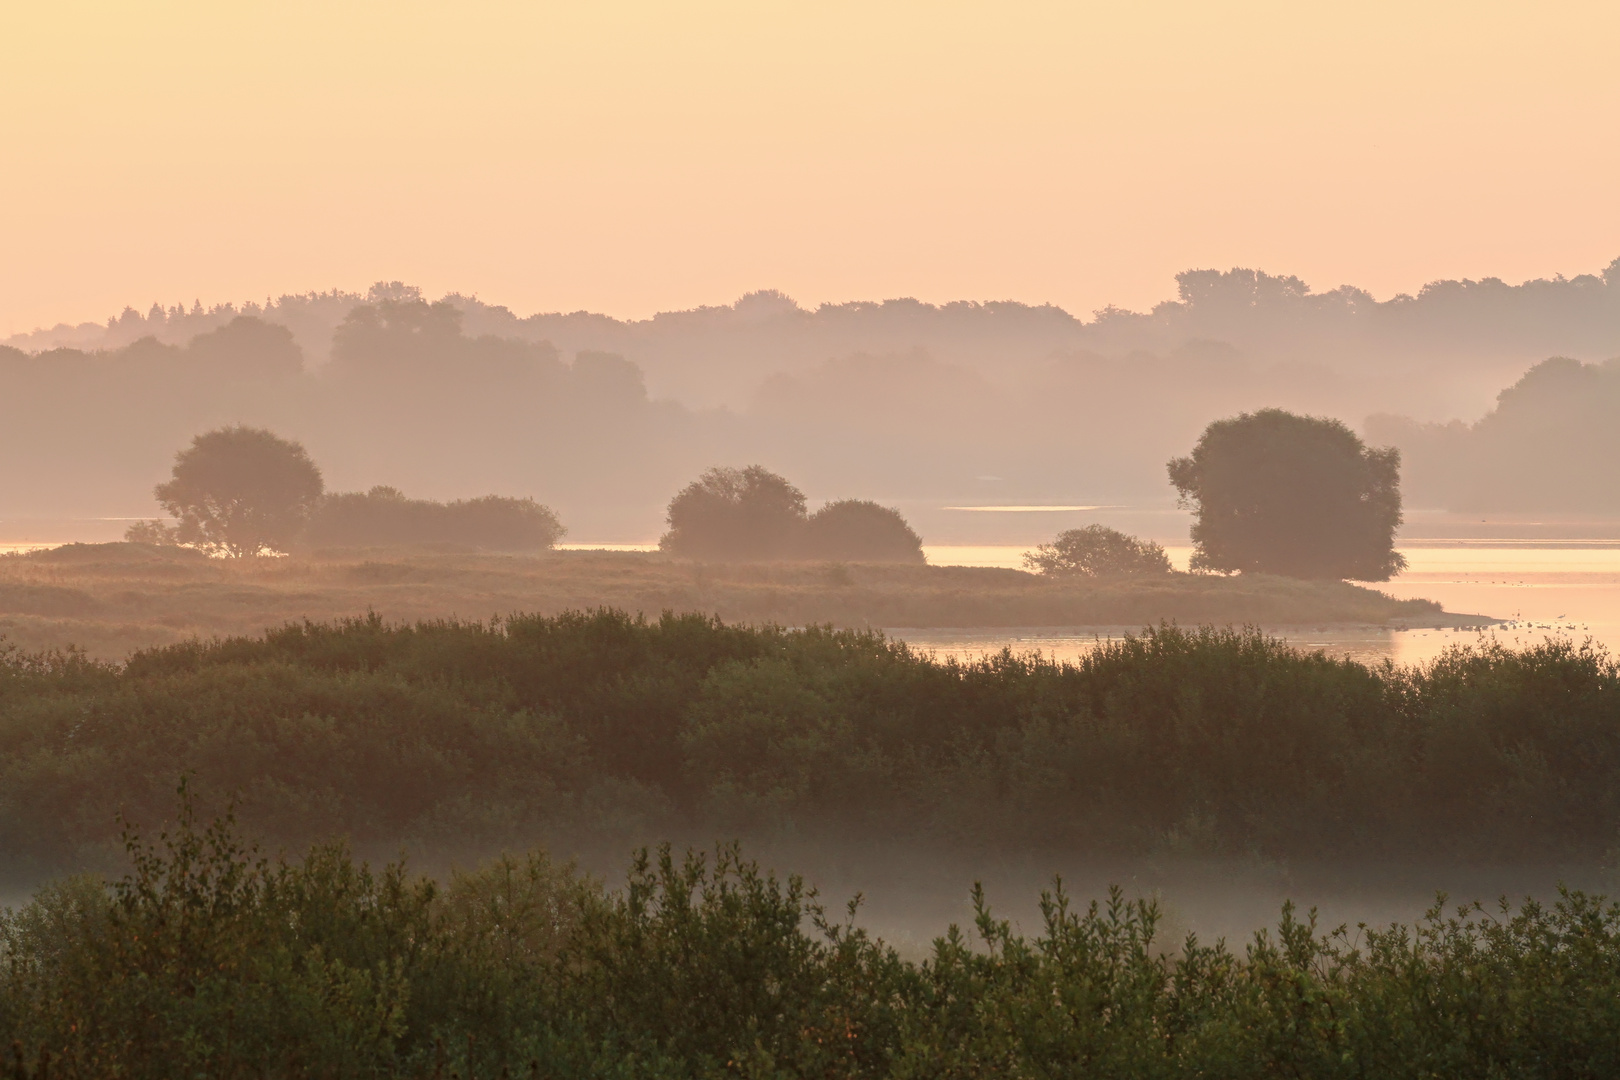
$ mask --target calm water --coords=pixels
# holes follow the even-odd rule
[[[1402,631],[1377,628],[1267,628],[1294,643],[1371,663],[1387,658],[1402,664],[1428,662],[1453,645],[1474,645],[1491,639],[1516,648],[1553,638],[1583,642],[1590,639],[1613,653],[1620,653],[1620,541],[1518,542],[1491,540],[1402,547],[1410,565],[1406,574],[1377,587],[1399,598],[1434,598],[1449,612],[1487,615],[1512,621],[1487,631],[1445,629],[1442,621]],[[1016,652],[1037,651],[1055,659],[1076,659],[1104,640],[1140,629],[1135,627],[1051,627],[987,630],[891,629],[890,634],[940,655],[967,659],[1009,647]],[[932,564],[1019,567],[1025,546],[939,546],[924,548]],[[1184,570],[1192,549],[1185,547],[1166,547],[1174,563]]]
[[[1398,631],[1371,627],[1267,628],[1296,644],[1372,663],[1387,658],[1403,664],[1428,662],[1452,645],[1471,645],[1492,639],[1517,648],[1555,637],[1578,642],[1590,640],[1620,655],[1620,540],[1519,541],[1489,540],[1415,544],[1401,548],[1410,562],[1407,573],[1378,587],[1399,598],[1419,597],[1437,600],[1450,612],[1487,615],[1511,621],[1487,631],[1449,629],[1441,621]],[[971,658],[1009,647],[1016,652],[1036,651],[1056,659],[1075,659],[1105,640],[1140,630],[1133,626],[974,629],[889,629],[890,634],[944,657]],[[924,550],[933,565],[969,565],[1020,568],[1027,545],[927,545]],[[650,550],[656,544],[586,543],[560,546],[575,549]],[[55,546],[36,542],[0,543],[0,553]],[[1185,570],[1191,548],[1167,546],[1173,563]]]

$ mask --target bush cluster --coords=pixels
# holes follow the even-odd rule
[[[1028,570],[1055,577],[1128,577],[1148,575],[1167,575],[1174,569],[1161,544],[1132,536],[1106,526],[1094,524],[1081,529],[1066,530],[1058,535],[1052,543],[1039,545],[1035,550],[1025,554],[1023,561]]]
[[[1324,932],[1286,905],[1274,932],[1261,932],[1245,948],[1159,940],[1157,907],[1119,894],[1075,910],[1059,888],[1043,896],[1044,930],[1030,940],[994,918],[976,889],[977,942],[952,927],[922,963],[907,962],[855,926],[856,905],[834,920],[798,879],[777,880],[731,848],[678,860],[667,848],[637,857],[624,889],[610,892],[539,855],[503,859],[441,886],[393,864],[375,873],[339,847],[319,847],[301,860],[264,860],[241,845],[227,821],[199,828],[188,810],[156,844],[128,837],[133,869],[110,887],[76,878],[46,889],[23,910],[0,916],[0,1036],[14,1045],[16,1077],[400,1077],[404,1076],[981,1078],[986,1076],[1231,1077],[1610,1077],[1620,1068],[1620,905],[1568,892],[1552,906],[1434,908],[1418,926]]]
[[[254,833],[295,845],[340,833],[361,844],[521,844],[541,835],[760,835],[781,832],[914,838],[985,847],[1136,852],[1164,849],[1308,858],[1601,859],[1620,830],[1620,671],[1604,653],[1567,644],[1454,651],[1426,669],[1377,668],[1297,650],[1258,632],[1163,627],[1102,646],[1074,665],[1003,653],[973,663],[940,662],[872,632],[732,626],[695,614],[646,619],[600,611],[479,623],[444,621],[392,626],[377,618],[288,626],[257,637],[183,644],[138,653],[119,668],[72,655],[10,656],[0,665],[0,860],[10,867],[64,865],[117,838],[110,825],[120,809],[142,822],[163,817],[175,776],[189,770],[206,793],[234,793]]]
[[[396,488],[377,486],[365,492],[327,494],[318,504],[298,539],[302,546],[323,547],[449,544],[512,551],[551,548],[566,532],[553,511],[532,499],[490,496],[447,503],[408,498]]]
[[[864,500],[847,499],[828,503],[814,513],[807,513],[805,495],[784,478],[756,465],[740,469],[719,467],[710,469],[675,495],[666,511],[669,530],[660,540],[660,549],[675,555],[724,561],[809,559],[852,562],[924,563],[921,539],[897,510]]]
[[[553,510],[529,498],[486,496],[447,503],[406,497],[399,489],[377,485],[366,492],[331,493],[321,497],[301,527],[283,539],[283,549],[449,545],[507,551],[550,549],[567,531]],[[126,542],[171,546],[190,542],[180,529],[161,520],[141,520],[125,529]]]
[[[126,529],[125,541],[156,545],[191,545],[209,553],[236,557],[286,553],[298,548],[343,546],[454,545],[512,551],[550,548],[566,531],[554,511],[530,498],[487,496],[447,503],[408,498],[398,489],[379,485],[366,492],[326,493],[322,474],[302,445],[264,429],[235,426],[206,432],[177,454],[172,479],[154,489],[158,499],[175,521],[141,520]]]

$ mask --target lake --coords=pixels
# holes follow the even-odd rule
[[[1620,653],[1620,539],[1521,540],[1492,539],[1417,541],[1401,544],[1410,568],[1395,580],[1375,587],[1401,598],[1425,597],[1439,601],[1447,612],[1488,615],[1510,621],[1486,631],[1450,629],[1441,621],[1399,630],[1376,627],[1267,627],[1296,645],[1368,662],[1420,663],[1430,661],[1450,647],[1493,640],[1517,648],[1553,638],[1582,642],[1588,639],[1614,653]],[[1057,660],[1074,660],[1104,641],[1141,630],[1133,625],[978,629],[888,628],[889,634],[943,657],[972,658],[1010,648],[1016,652],[1038,652]],[[1030,545],[924,545],[925,554],[933,565],[968,565],[1019,568]],[[656,543],[564,543],[563,549],[656,550]],[[0,554],[61,544],[18,536],[0,546]],[[1192,552],[1190,546],[1165,546],[1175,566],[1184,570]],[[85,541],[111,538],[99,534],[74,537]],[[106,519],[121,527],[122,519]]]
[[[1486,541],[1454,541],[1402,545],[1410,568],[1393,581],[1374,586],[1399,598],[1427,598],[1439,601],[1448,612],[1486,615],[1511,620],[1487,631],[1455,630],[1437,622],[1401,631],[1376,627],[1267,627],[1296,645],[1368,662],[1425,663],[1453,646],[1495,641],[1516,648],[1551,639],[1594,642],[1612,653],[1620,653],[1620,540],[1520,541],[1493,539]],[[1136,627],[1034,627],[994,630],[889,628],[890,635],[943,657],[972,658],[1010,647],[1014,652],[1038,652],[1057,660],[1072,660],[1095,648],[1099,642],[1141,629]],[[924,546],[930,562],[939,565],[977,565],[1019,568],[1027,546]],[[1190,546],[1166,546],[1174,565],[1184,570],[1192,552]]]

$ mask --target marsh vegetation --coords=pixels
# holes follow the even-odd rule
[[[1041,897],[1044,927],[1028,938],[997,918],[975,889],[976,925],[940,936],[925,961],[907,961],[857,927],[858,904],[836,914],[797,878],[769,875],[731,846],[683,858],[666,848],[636,858],[622,887],[609,890],[538,853],[498,860],[440,884],[394,863],[375,871],[332,844],[297,858],[265,859],[241,842],[228,819],[204,828],[184,802],[179,824],[156,840],[126,834],[131,870],[109,885],[76,878],[49,888],[16,914],[0,915],[0,1036],[13,1040],[16,1077],[303,1077],[308,1076],[931,1077],[1098,1074],[1129,1078],[1282,1075],[1604,1077],[1620,1062],[1620,1029],[1614,1015],[1620,907],[1578,892],[1549,905],[1435,906],[1417,926],[1331,929],[1286,905],[1275,927],[1244,944],[1167,939],[1157,905],[1115,892],[1102,902],[1074,906],[1059,885]]]
[[[1377,591],[1341,582],[1313,582],[1257,575],[1231,576],[1169,574],[1143,579],[1056,578],[999,568],[827,562],[713,563],[640,552],[560,551],[527,554],[482,552],[459,545],[330,549],[283,559],[212,559],[188,548],[134,544],[83,544],[0,558],[0,634],[27,650],[77,645],[99,659],[120,660],[135,649],[221,635],[243,635],[302,618],[324,621],[374,610],[391,621],[536,613],[608,606],[655,616],[666,610],[715,614],[733,622],[878,627],[1140,626],[1160,622],[1275,625],[1365,624],[1470,626],[1491,620],[1448,614],[1427,600],[1395,600]]]
[[[887,837],[991,851],[1196,852],[1320,858],[1378,857],[1453,860],[1603,860],[1620,830],[1620,672],[1605,654],[1564,645],[1454,653],[1426,669],[1373,668],[1296,650],[1258,633],[1161,628],[1103,646],[1073,665],[1005,654],[970,663],[938,662],[870,632],[737,627],[698,615],[645,619],[605,611],[391,626],[378,617],[291,625],[265,634],[142,651],[116,667],[69,655],[7,654],[0,680],[0,855],[9,867],[64,868],[94,857],[116,839],[115,816],[155,822],[167,811],[174,778],[188,771],[211,800],[234,795],[253,834],[295,846],[338,833],[364,845],[487,851],[563,834],[623,844],[649,835]]]
[[[963,847],[1393,855],[1427,860],[1604,859],[1619,825],[1618,667],[1605,656],[1566,647],[1454,654],[1428,670],[1375,669],[1298,652],[1257,634],[1156,629],[1064,668],[1008,655],[969,665],[936,663],[867,633],[736,628],[694,615],[651,622],[605,613],[391,627],[374,618],[143,652],[119,668],[72,656],[6,654],[0,673],[0,855],[10,867],[108,866],[111,878],[63,877],[0,921],[0,1037],[15,1041],[17,1076],[109,1076],[723,1076],[956,1077],[1083,1070],[1124,1077],[1441,1075],[1606,1076],[1619,1061],[1620,908],[1580,892],[1489,908],[1440,902],[1416,926],[1331,927],[1287,905],[1270,931],[1232,944],[1172,934],[1157,903],[1120,894],[1075,905],[1055,886],[1030,935],[1001,920],[975,889],[973,926],[944,933],[922,957],[906,957],[862,930],[858,903],[839,915],[799,879],[766,873],[736,846],[644,852],[609,886],[531,846],[539,837],[645,833],[885,835]],[[437,877],[360,862],[350,845],[423,851],[531,851]],[[265,857],[245,837],[306,855]]]

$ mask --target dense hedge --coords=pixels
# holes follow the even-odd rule
[[[408,498],[397,489],[380,485],[366,492],[328,493],[315,508],[296,543],[301,548],[448,544],[504,551],[549,549],[567,532],[554,512],[532,499],[490,495],[447,503]]]
[[[930,838],[961,844],[1128,851],[1160,849],[1312,856],[1598,859],[1620,834],[1620,672],[1602,653],[1566,645],[1454,652],[1427,669],[1374,668],[1295,650],[1255,632],[1154,628],[1065,667],[1005,654],[972,664],[937,662],[871,633],[735,627],[692,615],[647,621],[607,611],[473,623],[292,625],[256,638],[181,645],[140,653],[120,668],[68,656],[9,656],[0,666],[0,858],[9,866],[59,867],[116,841],[115,815],[151,822],[165,817],[176,777],[189,771],[201,793],[236,796],[244,826],[273,842],[301,845],[341,833],[359,845],[526,844],[546,835],[754,835],[775,830]]]
[[[0,1039],[14,1040],[17,1077],[378,1077],[383,1076],[975,1078],[990,1077],[1611,1077],[1620,1069],[1620,907],[1568,893],[1551,908],[1435,910],[1418,926],[1326,934],[1285,907],[1280,925],[1243,948],[1159,941],[1155,906],[1121,897],[1073,911],[1059,892],[1044,897],[1045,932],[1028,941],[991,916],[978,895],[978,942],[951,930],[923,964],[908,963],[843,920],[831,920],[797,880],[777,881],[727,848],[713,859],[640,858],[623,890],[608,893],[539,856],[501,861],[440,887],[394,866],[372,873],[337,847],[318,848],[303,860],[267,862],[240,847],[227,823],[202,830],[188,818],[153,846],[131,837],[132,871],[109,889],[80,878],[53,887],[15,915],[0,917]]]

